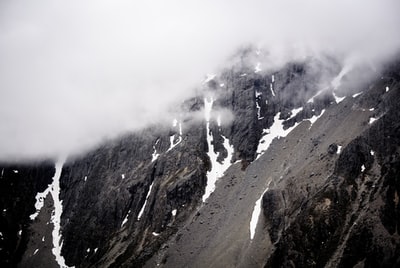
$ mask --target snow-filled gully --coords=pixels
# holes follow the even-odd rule
[[[55,257],[57,263],[60,267],[65,268],[69,267],[65,263],[63,256],[61,254],[61,250],[63,242],[61,234],[60,226],[62,211],[63,211],[62,204],[62,200],[60,200],[60,180],[62,169],[64,163],[64,159],[57,161],[55,168],[55,172],[52,183],[42,192],[37,193],[35,206],[36,212],[29,216],[31,220],[35,220],[44,205],[44,200],[49,193],[51,194],[53,201],[54,205],[54,209],[51,215],[51,223],[53,224],[54,228],[52,232],[53,243],[53,247],[52,252]]]
[[[217,162],[218,154],[214,152],[214,147],[212,144],[213,139],[212,134],[210,130],[210,123],[212,107],[214,101],[211,97],[209,101],[206,97],[204,100],[205,108],[205,114],[207,135],[208,153],[211,163],[211,170],[207,172],[207,183],[206,190],[202,198],[204,203],[207,199],[215,189],[215,185],[218,178],[222,177],[224,173],[229,167],[231,164],[230,160],[233,153],[234,149],[232,145],[230,145],[229,139],[223,136],[221,137],[224,139],[223,146],[227,149],[228,153],[228,157],[221,163]],[[219,127],[221,119],[219,115],[218,120]]]

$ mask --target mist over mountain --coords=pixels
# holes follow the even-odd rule
[[[212,74],[238,61],[238,51],[251,47],[263,52],[248,59],[251,65],[259,64],[263,72],[277,69],[292,61],[303,60],[307,57],[322,58],[328,56],[335,59],[340,67],[362,64],[376,70],[386,60],[398,51],[400,43],[398,32],[399,19],[397,15],[399,4],[396,0],[374,1],[318,1],[314,0],[298,1],[191,1],[184,3],[177,1],[154,1],[143,3],[127,1],[78,1],[58,2],[42,0],[34,3],[27,1],[5,1],[1,2],[0,41],[0,85],[2,96],[0,102],[0,157],[4,160],[23,158],[56,157],[61,154],[78,153],[92,147],[105,138],[115,137],[128,131],[142,129],[152,124],[169,123],[177,111],[171,109],[200,90],[207,74]]]
[[[364,267],[400,267],[400,203],[400,65],[399,4],[396,0],[346,1],[289,0],[277,1],[148,1],[144,3],[125,1],[72,1],[65,2],[41,1],[2,1],[0,7],[0,267]]]

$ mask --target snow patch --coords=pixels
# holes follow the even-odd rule
[[[12,171],[16,174],[18,174],[19,171],[18,170],[14,170]]]
[[[239,76],[242,77],[243,77],[247,75],[246,73],[243,73]]]
[[[4,168],[2,168],[1,174],[1,178],[3,178],[4,172]]]
[[[87,176],[85,176],[84,179],[85,183],[87,180]]]
[[[275,81],[275,78],[273,74],[271,77],[272,83],[276,82]]]
[[[45,240],[45,236],[43,236],[41,241],[44,242]]]
[[[375,153],[372,149],[370,152],[371,157],[372,155],[373,157]]]
[[[49,186],[42,192],[39,192],[37,193],[35,198],[36,200],[35,204],[36,212],[30,215],[30,219],[33,220],[35,220],[43,206],[44,206],[44,202],[45,198],[51,190],[52,184],[47,185]]]
[[[364,92],[358,92],[360,93],[353,94],[352,97],[355,98],[362,94]]]
[[[147,203],[147,201],[151,193],[152,188],[154,183],[154,181],[153,181],[149,188],[148,193],[147,193],[145,201],[138,215],[137,220],[141,220],[140,219],[144,211],[145,207]]]
[[[263,132],[265,135],[261,139],[258,146],[257,151],[257,158],[258,158],[267,150],[274,139],[277,138],[284,137],[292,131],[299,123],[300,122],[297,123],[293,126],[285,130],[284,131],[283,122],[285,120],[279,120],[280,114],[281,113],[277,113],[274,118],[274,122],[270,129],[264,129]]]
[[[273,96],[275,97],[276,96],[273,88],[273,84],[271,82],[270,84],[270,90]]]
[[[347,96],[339,97],[337,96],[333,90],[332,93],[332,94],[335,99],[336,104],[338,104],[343,101],[346,97]]]
[[[340,145],[338,145],[337,154],[340,154],[342,150],[342,146]]]
[[[161,234],[154,232],[152,232],[152,235],[157,237],[158,236]]]
[[[321,115],[315,115],[309,119],[307,119],[311,122],[310,129],[314,123],[324,114],[325,110],[326,109],[323,109],[320,114]]]
[[[94,253],[96,253],[98,249],[99,248],[95,248],[94,251]]]
[[[291,111],[291,118],[294,118],[297,114],[303,110],[303,107],[298,108],[294,109]]]
[[[87,248],[86,252],[89,253],[91,249],[89,248]]]
[[[175,138],[175,134],[171,135],[170,138],[170,147],[167,151],[167,152],[171,150],[175,147],[182,142],[182,123],[176,119],[175,118],[173,122],[173,126],[175,129],[178,125],[179,127],[179,132],[178,141],[175,143],[174,144]]]
[[[153,146],[153,148],[152,161],[150,162],[154,162],[158,158],[160,154],[157,153],[156,146],[158,144],[159,140],[158,138]]]
[[[261,107],[259,105],[257,100],[254,102],[256,103],[257,115],[258,120],[260,120],[264,118],[265,117],[261,117]]]
[[[389,91],[389,87],[387,85],[385,91],[388,92]]]
[[[121,179],[125,179],[125,174],[121,174]]]
[[[19,230],[18,235],[21,236],[22,234],[22,230]]]
[[[222,164],[217,161],[218,154],[214,152],[214,147],[212,144],[212,140],[213,138],[210,129],[210,122],[212,107],[214,101],[212,97],[209,102],[206,97],[204,100],[205,110],[206,127],[207,135],[208,153],[211,163],[211,170],[207,172],[207,183],[205,192],[202,199],[204,203],[210,195],[215,189],[215,184],[218,178],[220,178],[229,167],[231,164],[230,162],[234,149],[227,138],[222,135],[222,137],[224,140],[223,144],[228,152],[228,156],[226,160],[225,158]]]
[[[369,124],[371,124],[377,120],[377,118],[375,118],[371,117],[369,120]]]
[[[361,167],[361,172],[364,172],[365,170],[365,166],[363,164]]]
[[[175,217],[177,213],[177,209],[173,209],[175,210],[172,210],[171,214],[173,214],[171,215]]]
[[[34,253],[32,254],[35,255],[38,253],[39,249],[35,249]]]
[[[255,67],[255,68],[254,72],[257,73],[261,71],[262,69],[260,67],[261,64],[258,62]]]
[[[255,202],[255,205],[253,209],[252,216],[250,222],[250,239],[253,240],[260,215],[261,211],[261,204],[263,195],[269,190],[269,186],[271,182],[270,180],[266,189],[261,195],[259,199]]]
[[[220,87],[224,87],[225,85],[226,84],[222,83],[221,82]]]
[[[128,218],[130,214],[131,210],[129,210],[121,224],[121,228],[125,225],[128,220]]]

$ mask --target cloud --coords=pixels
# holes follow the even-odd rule
[[[228,60],[239,48],[251,45],[265,50],[264,68],[273,68],[292,60],[312,55],[329,54],[344,62],[351,58],[372,63],[379,62],[391,57],[400,47],[399,25],[400,19],[397,13],[400,8],[398,0],[345,1],[311,0],[298,1],[292,0],[267,1],[255,0],[224,0],[218,1],[204,0],[94,1],[52,1],[48,0],[30,1],[14,1],[4,0],[0,5],[0,160],[54,156],[63,153],[76,152],[94,145],[106,137],[112,137],[125,131],[140,129],[154,123],[170,120],[168,113],[172,107],[194,94],[207,73],[215,72],[226,65]]]

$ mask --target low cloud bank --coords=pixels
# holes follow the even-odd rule
[[[262,66],[263,70],[276,68],[292,60],[298,60],[309,56],[330,55],[344,66],[349,63],[378,65],[392,57],[400,49],[399,18],[400,3],[396,0],[345,1],[309,0],[300,1],[290,0],[263,1],[259,0],[231,1],[192,0],[188,1],[103,1],[7,1],[0,2],[0,160],[28,159],[55,156],[87,149],[107,137],[112,137],[127,131],[141,129],[147,126],[170,120],[171,106],[178,104],[195,93],[207,73],[212,73],[227,65],[231,56],[241,48],[251,45],[264,51]]]

